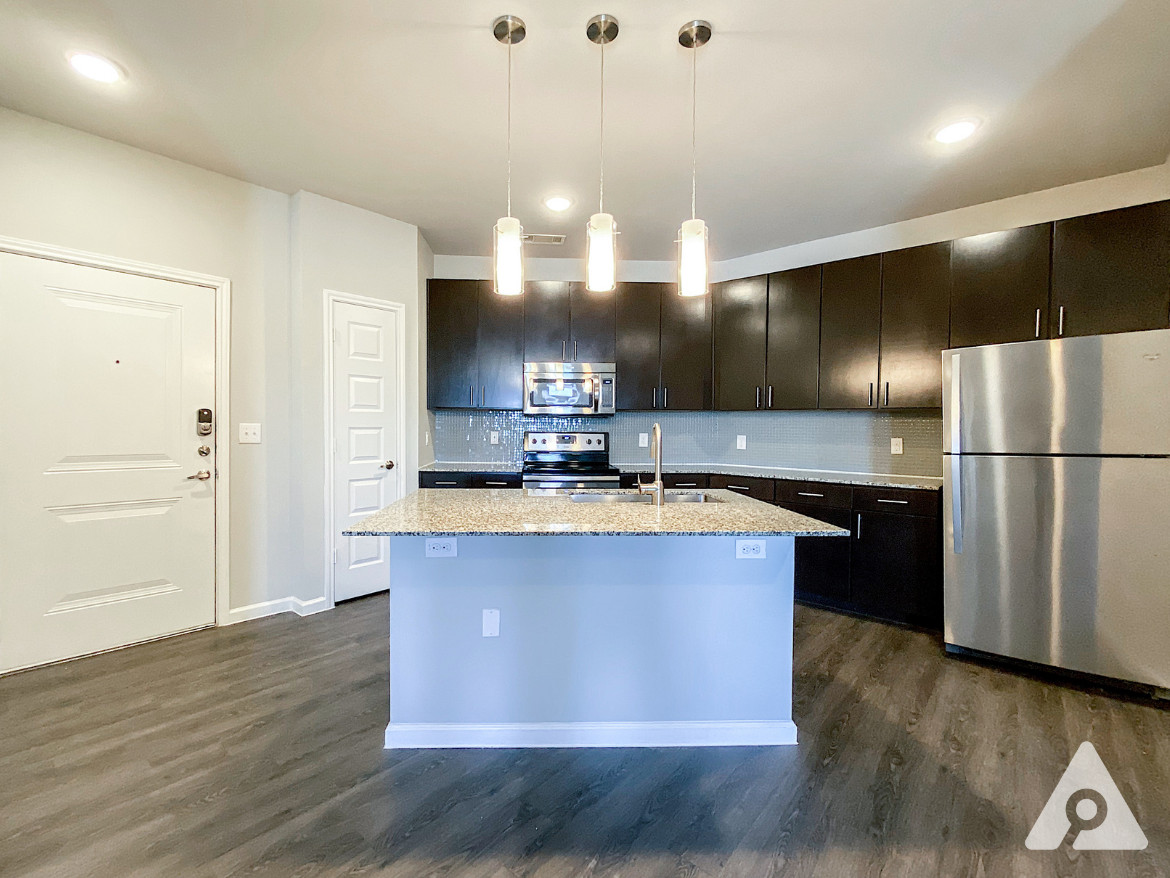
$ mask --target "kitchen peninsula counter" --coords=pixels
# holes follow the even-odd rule
[[[797,730],[791,716],[794,549],[796,539],[838,539],[849,532],[729,491],[704,491],[716,502],[671,504],[574,502],[567,495],[529,496],[517,489],[421,489],[346,530],[352,540],[388,539],[390,562],[390,719],[385,736],[386,748],[783,745],[796,743]]]

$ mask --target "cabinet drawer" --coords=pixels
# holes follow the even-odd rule
[[[731,476],[712,474],[709,478],[709,488],[714,489],[727,489],[760,500],[771,503],[774,497],[774,483],[772,479],[755,477],[737,476]]]
[[[688,488],[699,489],[706,489],[709,485],[707,474],[696,474],[671,473],[662,475],[665,487],[670,488],[677,488],[684,489]]]
[[[853,493],[853,506],[855,510],[936,517],[940,516],[940,491],[936,489],[928,489],[869,487],[857,486]]]
[[[776,479],[775,501],[781,505],[796,504],[834,507],[845,509],[851,508],[853,493],[853,486],[833,483]]]
[[[419,488],[468,488],[473,486],[473,474],[460,472],[419,472]]]
[[[479,488],[514,488],[518,489],[522,487],[522,477],[520,473],[477,473],[472,476],[472,487]]]

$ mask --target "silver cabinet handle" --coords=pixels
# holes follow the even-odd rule
[[[767,389],[767,408],[771,409],[773,406],[773,386],[769,385]]]
[[[657,408],[657,386],[652,391],[652,408]]]
[[[578,361],[578,344],[577,340],[573,340],[573,357],[574,361]]]
[[[474,407],[475,405],[474,385],[469,385],[470,395],[470,406]]]
[[[822,498],[825,496],[823,493],[807,492],[797,492],[798,496]]]
[[[756,388],[756,395],[755,404],[757,409],[761,409],[761,389],[758,385]]]
[[[862,528],[862,517],[859,512],[857,515],[857,523],[856,538],[859,542],[861,538]]]
[[[668,408],[668,387],[664,385],[663,388],[663,407],[664,409]]]
[[[890,383],[888,380],[885,385],[885,405],[887,408],[890,404]]]
[[[687,483],[677,482],[673,487],[697,487],[697,483]]]
[[[566,358],[566,341],[562,339],[562,354],[561,359],[563,362]]]
[[[481,385],[480,406],[483,407],[485,406],[485,386]]]
[[[485,485],[494,486],[501,486],[505,487],[509,484],[507,482],[497,481],[485,481]]]
[[[750,488],[743,486],[731,485],[727,485],[727,489],[742,491],[750,491]]]
[[[186,477],[186,480],[194,480],[205,481],[210,479],[212,474],[209,470],[201,470],[194,474]]]
[[[880,499],[880,498],[876,501],[879,503],[891,504],[904,505],[908,505],[910,501],[904,500]]]
[[[874,404],[874,383],[870,381],[869,386],[869,400],[868,404],[871,408]]]
[[[1040,332],[1041,310],[1040,308],[1037,308],[1035,314],[1035,338],[1040,338]]]
[[[433,483],[437,486],[454,486],[458,484],[456,481],[446,481],[438,480]]]
[[[1058,336],[1063,336],[1065,308],[1062,304],[1059,308],[1058,317]]]

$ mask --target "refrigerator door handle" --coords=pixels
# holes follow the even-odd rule
[[[949,414],[950,424],[950,454],[955,455],[961,454],[961,382],[960,377],[961,355],[955,352],[951,359],[951,386]]]
[[[962,490],[961,469],[963,458],[959,455],[950,455],[951,473],[953,550],[954,554],[962,554],[963,550]]]

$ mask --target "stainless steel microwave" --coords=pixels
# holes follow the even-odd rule
[[[615,364],[609,363],[543,362],[545,363],[524,363],[524,413],[529,414],[572,415],[612,415],[615,411]]]

